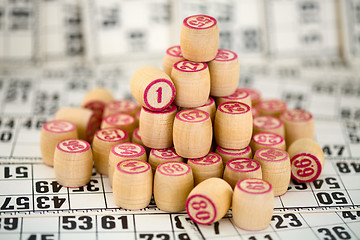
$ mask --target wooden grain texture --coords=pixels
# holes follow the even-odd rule
[[[94,88],[91,90],[83,97],[81,105],[84,108],[90,109],[90,110],[94,111],[98,118],[101,119],[103,115],[104,109],[107,103],[108,103],[114,100],[114,96],[113,95],[108,89],[101,87],[96,87],[98,88]]]
[[[174,102],[178,107],[193,108],[198,107],[204,105],[208,101],[210,90],[210,75],[208,67],[206,63],[200,63],[192,62],[187,60],[183,60],[178,62],[174,64],[171,74],[171,79],[173,80],[176,90],[176,94]]]
[[[221,156],[223,163],[224,166],[226,166],[227,162],[233,159],[238,158],[253,158],[251,147],[248,144],[248,146],[242,149],[226,149],[219,146],[216,147],[216,149],[215,153],[219,154]]]
[[[80,187],[86,185],[90,181],[93,165],[93,157],[90,145],[89,143],[83,140],[79,139],[67,139],[61,141],[58,143],[54,153],[54,170],[57,182],[61,185],[68,187]]]
[[[223,169],[224,169],[222,160],[220,155],[216,154],[217,153],[210,152],[209,154],[201,158],[193,159],[188,159],[188,164],[191,168],[193,172],[195,186],[199,184],[201,182],[205,180],[213,177],[222,178],[223,176]]]
[[[248,146],[250,142],[252,133],[252,126],[253,128],[252,119],[251,108],[247,105],[242,103],[236,102],[226,102],[219,105],[215,116],[214,133],[217,145],[229,149],[240,149],[244,148]]]
[[[119,100],[114,100],[106,104],[104,110],[103,117],[116,113],[126,113],[133,116],[134,117],[136,117],[136,114],[140,107],[135,101],[128,99],[123,99]]]
[[[204,156],[209,153],[212,142],[212,133],[213,135],[212,125],[209,114],[201,110],[195,109],[189,109],[178,112],[175,118],[173,128],[173,139],[174,147],[178,155],[182,156],[184,158],[199,158]]]
[[[266,180],[272,185],[274,192],[274,196],[279,196],[285,194],[288,188],[290,182],[291,176],[291,171],[290,160],[289,156],[287,152],[283,150],[274,148],[263,148],[256,151],[254,155],[254,159],[260,163],[262,171],[262,179]]]
[[[220,97],[216,97],[215,99],[217,106],[225,102],[237,102],[244,103],[250,107],[253,105],[251,105],[252,103],[250,95],[248,92],[241,88],[235,88],[234,92],[229,95]]]
[[[271,116],[279,118],[282,113],[287,109],[287,104],[285,101],[278,99],[264,99],[266,100],[262,100],[256,105],[259,112],[259,115],[264,116]]]
[[[212,61],[208,62],[209,69],[211,78],[210,91],[210,95],[216,97],[228,96],[234,93],[238,85],[239,80],[240,70],[239,61],[236,53],[229,50],[223,49],[218,49],[217,55]]]
[[[76,127],[73,123],[63,120],[53,120],[45,123],[42,127],[40,137],[40,147],[42,159],[45,164],[49,166],[54,166],[54,153],[57,145],[61,140],[70,139],[77,139],[78,137]]]
[[[315,127],[314,126],[314,118],[313,118],[311,113],[305,110],[295,109],[293,110],[287,110],[282,113],[280,118],[284,124],[285,128],[285,137],[287,145],[288,146],[289,146],[295,141],[298,139],[303,138],[314,138]]]
[[[140,105],[154,111],[161,111],[167,108],[174,100],[176,92],[175,87],[173,82],[167,74],[161,70],[155,67],[151,66],[142,66],[136,70],[133,74],[130,79],[130,89],[133,96],[137,101]]]
[[[163,211],[172,212],[179,212],[185,210],[185,205],[187,197],[194,186],[194,181],[192,171],[192,169],[185,163],[174,161],[168,161],[170,162],[165,162],[158,165],[156,171],[154,179],[154,199],[157,207]]]
[[[278,134],[283,137],[285,138],[285,128],[282,120],[278,118],[271,116],[258,116],[254,118],[253,119],[253,135],[258,133],[265,132],[270,132]]]
[[[160,111],[155,112],[150,110],[143,107],[141,110],[139,125],[139,129],[141,136],[142,143],[146,146],[150,148],[160,149],[164,148],[168,148],[173,146],[173,125],[175,116],[177,112],[176,106],[172,104],[167,109]]]
[[[129,137],[126,131],[121,129],[113,128],[104,128],[106,129],[101,129],[96,132],[93,141],[92,145],[94,164],[96,171],[104,175],[108,175],[109,157],[110,152],[112,147],[118,143],[129,142]]]
[[[54,120],[66,120],[71,122],[75,124],[77,129],[78,136],[81,140],[82,139],[91,143],[95,132],[99,129],[101,123],[101,119],[99,119],[97,115],[91,110],[83,108],[77,107],[65,107],[58,109],[58,110],[55,114]]]
[[[261,165],[256,161],[252,159],[246,158],[236,158],[227,162],[224,172],[223,177],[224,180],[229,183],[232,188],[234,188],[237,182],[240,180],[248,178],[257,178],[262,179],[262,174]]]
[[[171,76],[171,73],[173,66],[175,63],[185,59],[182,54],[181,49],[179,45],[175,45],[168,48],[165,53],[163,59],[163,71],[169,76]]]
[[[290,157],[291,167],[291,174],[293,179],[299,182],[311,182],[317,179],[321,173],[324,167],[325,161],[324,155],[323,151],[321,147],[315,140],[308,138],[301,138],[292,143],[288,149],[288,153]]]
[[[210,61],[215,58],[218,50],[219,42],[219,32],[217,22],[215,18],[209,16],[203,15],[194,15],[186,18],[183,21],[180,34],[180,44],[182,53],[185,59],[196,62],[206,62]]]
[[[178,155],[173,147],[169,147],[171,148],[157,149],[151,149],[149,156],[148,161],[151,166],[153,172],[154,174],[158,166],[159,165],[166,162],[185,162],[185,161],[182,157]]]
[[[255,152],[260,149],[263,148],[269,148],[267,147],[274,148],[278,148],[284,150],[286,150],[286,145],[285,140],[281,135],[271,132],[259,132],[261,133],[254,134],[251,141],[250,145],[253,151]]]
[[[113,177],[115,169],[118,163],[129,159],[135,159],[147,162],[147,156],[145,150],[141,145],[133,143],[120,143],[115,145],[111,148],[111,150],[109,156],[108,176],[110,181],[110,184],[112,184]]]
[[[101,129],[110,128],[116,128],[121,129],[125,131],[131,136],[133,132],[136,127],[136,123],[135,119],[132,115],[125,113],[114,113],[105,117],[104,117],[101,123]]]
[[[257,231],[262,230],[268,227],[270,223],[272,217],[274,205],[274,197],[273,190],[271,184],[264,180],[260,179],[245,179],[238,182],[234,190],[232,202],[232,219],[234,224],[238,227],[245,230],[252,231]]]
[[[152,194],[153,178],[150,165],[146,162],[135,159],[129,159],[118,163],[115,169],[114,173],[114,177],[112,183],[114,200],[116,205],[122,208],[131,210],[135,210],[144,208],[148,206],[150,202]]]
[[[209,178],[199,184],[192,190],[188,196],[186,203],[186,210],[191,219],[195,222],[202,225],[208,225],[218,221],[226,214],[230,207],[232,199],[233,191],[231,187],[227,182],[222,179],[218,178]]]

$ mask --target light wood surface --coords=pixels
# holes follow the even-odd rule
[[[194,186],[194,181],[193,177],[192,170],[187,164],[180,162],[174,161],[170,161],[159,164],[155,173],[154,182],[154,199],[158,208],[164,211],[171,212],[179,212],[185,210],[185,205],[187,197]]]
[[[283,121],[278,118],[271,116],[258,116],[254,118],[253,119],[253,135],[262,132],[270,132],[278,134],[283,137],[285,138],[285,128],[283,122]]]
[[[227,182],[222,179],[218,178],[209,178],[199,184],[192,190],[188,196],[186,203],[186,210],[191,219],[195,222],[202,225],[208,225],[218,221],[226,214],[229,209],[231,205],[232,198],[233,192],[231,186]]]
[[[54,119],[57,120],[66,120],[71,122],[75,124],[77,129],[78,136],[81,140],[82,139],[91,143],[95,132],[99,129],[101,123],[101,119],[99,119],[97,115],[91,110],[83,108],[77,107],[65,107],[58,109],[58,110],[55,115]]]
[[[63,120],[53,120],[45,123],[42,127],[40,137],[40,148],[43,162],[49,166],[54,166],[54,153],[57,145],[61,140],[70,139],[77,139],[78,137],[76,127],[73,123]]]
[[[163,163],[172,161],[173,162],[183,162],[185,161],[182,157],[178,155],[173,147],[169,147],[171,148],[157,149],[151,149],[149,156],[148,161],[151,166],[153,172],[154,174],[158,166],[159,165]]]
[[[260,163],[262,171],[262,179],[266,180],[272,185],[274,192],[274,196],[279,196],[285,194],[288,188],[290,182],[291,176],[291,171],[290,160],[289,156],[287,152],[283,150],[274,148],[263,148],[256,151],[254,156],[254,160],[258,161]]]
[[[175,118],[173,128],[173,141],[175,149],[178,155],[182,156],[184,158],[199,158],[204,156],[209,153],[212,142],[212,133],[213,135],[212,125],[209,114],[201,110],[195,109],[189,109],[178,112]]]
[[[324,167],[325,160],[323,151],[321,147],[315,140],[308,138],[301,138],[292,143],[288,149],[289,157],[290,155],[291,169],[291,174],[293,179],[299,182],[311,182],[317,179],[321,173]]]
[[[262,100],[256,105],[259,112],[259,115],[263,116],[268,115],[273,116],[279,118],[283,111],[284,112],[287,108],[287,104],[285,101],[278,99],[265,99],[267,100]]]
[[[280,118],[284,124],[285,128],[285,137],[287,145],[288,146],[289,146],[295,141],[298,139],[303,138],[314,138],[314,118],[313,118],[311,113],[305,110],[295,109],[293,110],[287,110],[282,113]]]
[[[245,179],[238,182],[234,190],[232,202],[232,219],[234,224],[238,227],[244,230],[251,231],[257,231],[262,230],[268,227],[270,223],[272,217],[274,205],[274,197],[273,190],[271,184],[264,180],[260,179]]]
[[[171,76],[171,73],[173,66],[175,63],[185,59],[182,54],[181,49],[179,45],[174,45],[176,46],[169,47],[166,51],[164,55],[163,62],[163,71],[169,76]]]
[[[141,110],[139,125],[139,129],[141,136],[142,143],[146,146],[150,148],[160,149],[164,148],[168,148],[173,146],[173,125],[175,116],[177,112],[176,106],[172,104],[167,109],[160,111],[155,112],[150,110],[143,107]]]
[[[239,61],[236,53],[232,51],[225,49],[218,49],[217,55],[212,61],[208,62],[209,69],[211,78],[211,84],[210,95],[216,97],[228,96],[234,93],[238,85],[239,79],[240,70]]]
[[[234,92],[231,94],[224,96],[215,98],[216,104],[218,106],[223,103],[226,102],[237,102],[244,103],[250,107],[253,105],[251,105],[252,103],[250,95],[248,92],[241,88],[235,88]]]
[[[92,145],[94,165],[95,165],[96,171],[104,175],[108,175],[109,155],[112,147],[117,144],[130,141],[127,132],[121,129],[113,128],[107,128],[105,129],[101,129],[96,132],[93,141]]]
[[[116,205],[122,208],[131,210],[135,210],[144,208],[148,206],[150,202],[152,194],[153,178],[150,165],[146,162],[135,159],[130,159],[118,163],[115,169],[114,174],[113,183],[112,181],[114,201]]]
[[[224,169],[222,160],[220,155],[216,154],[217,153],[210,152],[209,154],[201,158],[193,159],[188,159],[188,164],[191,168],[193,172],[195,186],[197,185],[201,182],[205,180],[213,177],[222,178],[223,174],[223,169]]]
[[[79,139],[67,139],[61,141],[58,143],[54,153],[54,170],[57,182],[61,185],[68,187],[80,187],[86,185],[90,181],[93,165],[93,158],[91,148],[89,143],[83,140]]]
[[[171,74],[171,79],[173,80],[176,90],[176,94],[174,102],[178,107],[193,108],[205,105],[209,97],[210,89],[210,75],[208,67],[206,63],[200,63],[192,62],[187,60],[183,60],[174,64]]]
[[[215,58],[218,50],[219,42],[219,32],[217,22],[215,18],[205,15],[194,15],[186,18],[183,21],[180,34],[180,44],[182,53],[185,59],[196,62],[207,62]]]
[[[114,113],[103,118],[102,122],[101,123],[101,129],[110,128],[117,128],[126,131],[131,137],[133,132],[136,127],[136,123],[135,119],[132,115],[125,113]]]
[[[130,80],[130,89],[133,96],[137,101],[141,105],[151,110],[156,111],[160,111],[165,109],[174,101],[175,95],[175,87],[173,82],[167,74],[161,70],[155,67],[151,66],[142,66],[135,71],[132,76]]]
[[[250,145],[254,153],[255,152],[262,148],[278,148],[284,150],[286,150],[286,146],[285,139],[280,135],[275,133],[269,132],[259,132],[261,133],[254,134],[252,138],[251,143]]]
[[[111,150],[109,156],[108,176],[110,181],[110,184],[112,184],[113,177],[116,166],[119,162],[130,159],[135,159],[147,162],[147,156],[145,150],[141,145],[133,143],[120,143],[115,145],[111,148]]]
[[[219,105],[217,109],[215,117],[214,132],[215,137],[217,145],[229,149],[240,149],[244,148],[248,146],[250,142],[252,133],[252,126],[253,128],[252,119],[251,108],[247,105],[243,103],[235,102],[226,102]]]
[[[104,110],[103,117],[116,113],[126,113],[133,116],[134,117],[136,117],[136,114],[140,107],[135,101],[128,99],[122,99],[120,100],[115,100],[110,102],[106,104]]]
[[[251,147],[248,144],[248,146],[242,149],[226,149],[219,146],[216,147],[216,149],[215,153],[219,154],[221,156],[223,163],[224,167],[227,163],[227,162],[233,159],[238,158],[253,158]]]
[[[234,188],[237,182],[240,180],[248,178],[257,178],[262,179],[262,174],[261,165],[256,161],[252,159],[246,158],[236,158],[227,162],[224,172],[223,177],[224,180],[229,183],[232,188]]]

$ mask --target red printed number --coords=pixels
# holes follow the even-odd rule
[[[199,16],[195,19],[197,20],[193,20],[189,21],[189,24],[195,26],[199,27],[200,28],[207,24],[212,22],[211,19],[206,18],[202,16]]]
[[[169,174],[173,174],[175,172],[180,172],[184,171],[184,168],[179,164],[173,164],[171,165],[165,165],[163,168],[164,171]]]
[[[196,213],[195,217],[200,220],[208,220],[210,217],[210,212],[209,212],[205,210],[201,210]],[[198,210],[202,209],[207,208],[207,203],[205,201],[201,201],[199,202],[193,202],[191,205],[194,210]]]
[[[80,144],[79,143],[78,141],[74,140],[71,141],[62,143],[64,144],[62,145],[65,146],[67,149],[72,151],[84,149],[86,147]]]
[[[312,161],[308,159],[304,158],[305,159],[297,160],[294,162],[294,166],[302,169],[297,170],[297,175],[301,177],[308,177],[313,175],[315,171],[310,165],[311,165]]]
[[[183,117],[187,120],[192,121],[190,120],[195,120],[197,118],[201,118],[201,114],[197,111],[190,111],[190,112],[182,114],[182,118]]]

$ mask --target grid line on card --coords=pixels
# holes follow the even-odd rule
[[[355,237],[356,235],[355,231],[354,233],[353,231],[349,225],[348,225],[346,221],[344,221],[344,220],[339,214],[339,212],[336,212],[336,213],[338,216],[342,221],[354,235]]]
[[[100,174],[101,182],[103,190],[103,194],[105,206],[106,209],[108,209],[107,201],[106,196],[105,188],[103,180],[103,176],[104,175]]]
[[[136,227],[135,214],[131,214],[132,218],[133,218],[134,232],[134,236],[135,240],[137,240],[137,234]]]
[[[35,212],[35,198],[34,183],[34,177],[33,164],[31,164],[31,172],[32,178],[31,176],[32,190],[32,202],[33,212]]]

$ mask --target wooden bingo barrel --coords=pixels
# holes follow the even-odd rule
[[[101,121],[95,113],[91,110],[83,108],[75,107],[63,107],[58,110],[55,115],[55,120],[66,120],[71,122],[75,124],[77,129],[78,135],[79,138],[89,142],[91,143],[93,138],[94,134],[99,128]]]
[[[84,108],[90,109],[90,110],[94,111],[98,118],[101,119],[103,114],[104,109],[106,104],[114,100],[113,94],[108,90],[102,87],[98,87],[89,91],[84,97],[82,101],[81,106]]]
[[[188,196],[186,203],[186,210],[191,219],[195,222],[202,225],[208,225],[213,223],[219,220],[226,214],[230,207],[233,193],[231,186],[227,182],[222,179],[218,178],[209,178],[199,184],[192,190]]]
[[[141,135],[141,139],[144,145],[150,148],[160,149],[169,147],[173,146],[173,125],[175,116],[177,112],[176,106],[172,104],[164,110],[155,112],[155,111],[150,110],[143,107],[141,111],[140,118],[139,126]]]
[[[139,106],[136,102],[129,99],[123,99],[121,100],[116,100],[112,101],[105,105],[103,117],[105,117],[112,114],[119,113],[126,113],[133,116],[134,117],[136,117],[136,114],[139,108]]]
[[[118,143],[129,142],[129,138],[127,132],[121,129],[113,128],[108,128],[106,129],[101,129],[96,132],[93,140],[93,144],[92,144],[94,164],[97,171],[98,172],[105,175],[108,175],[109,156],[111,148]]]
[[[195,109],[189,109],[178,112],[175,118],[173,128],[173,141],[176,152],[181,156],[185,158],[199,158],[204,156],[209,153],[212,142],[212,125],[209,114],[201,110]]]
[[[144,145],[142,141],[141,136],[139,129],[140,128],[136,128],[133,132],[131,140],[132,143],[135,143],[140,145],[143,146],[148,156],[148,153],[149,155],[151,149]]]
[[[238,158],[251,158],[253,157],[251,148],[248,146],[242,149],[226,149],[219,146],[217,146],[215,152],[221,156],[223,163],[224,167],[227,163],[227,162],[233,159]]]
[[[286,149],[285,139],[280,135],[275,133],[267,132],[262,132],[254,135],[253,135],[251,143],[251,147],[254,152],[255,152],[259,149],[264,148],[269,148],[267,147],[274,148],[278,148],[283,150],[287,150]]]
[[[274,197],[273,190],[271,184],[264,180],[260,179],[245,179],[238,182],[234,190],[232,202],[232,218],[235,225],[240,228],[246,230],[251,231],[255,231],[264,229],[268,227],[270,223],[272,217],[274,205]]]
[[[164,72],[157,68],[150,66],[144,66],[135,71],[130,80],[130,89],[135,99],[143,106],[151,110],[156,111],[160,111],[166,109],[173,101],[175,97],[175,87],[172,81],[168,75]]]
[[[237,54],[229,50],[223,49],[218,49],[217,55],[213,60],[208,63],[210,72],[211,80],[211,84],[210,95],[217,97],[227,96],[233,94],[238,86],[240,69]]]
[[[262,132],[270,132],[278,134],[283,137],[285,137],[285,130],[283,122],[278,118],[271,116],[259,116],[254,118],[253,119],[253,134],[256,134]]]
[[[174,64],[185,59],[182,54],[181,49],[179,45],[178,45],[170,47],[166,50],[163,61],[163,71],[169,76],[171,76],[171,72]]]
[[[212,122],[213,124],[214,122],[216,110],[216,105],[214,99],[211,97],[209,97],[206,103],[203,105],[199,107],[197,107],[195,108],[206,112],[210,115],[210,118]]]
[[[124,113],[114,113],[103,118],[101,125],[101,129],[108,128],[116,128],[124,130],[131,136],[136,126],[135,118],[132,116],[128,114]]]
[[[61,141],[58,143],[54,153],[54,170],[57,182],[61,185],[68,187],[78,187],[86,185],[90,181],[93,165],[93,158],[91,149],[89,143],[83,140],[79,139],[67,139]]]
[[[126,209],[133,210],[145,208],[149,205],[151,199],[152,193],[153,178],[150,165],[146,162],[135,159],[130,159],[118,163],[116,167],[114,173],[113,184],[113,193],[115,204],[120,207]]]
[[[251,107],[251,101],[250,94],[246,91],[245,90],[240,88],[236,88],[234,92],[230,95],[221,97],[217,97],[215,101],[218,106],[223,103],[226,102],[240,102],[245,104]]]
[[[62,140],[69,139],[74,139],[78,138],[76,127],[73,123],[63,120],[52,120],[54,121],[49,121],[43,124],[40,137],[40,147],[42,158],[44,163],[52,167],[54,163],[54,152],[58,143]]]
[[[256,106],[261,100],[261,94],[258,90],[251,88],[241,88],[250,94],[251,102],[252,107]]]
[[[292,143],[288,149],[289,157],[290,155],[291,171],[291,175],[293,179],[299,182],[305,183],[306,182],[311,182],[317,179],[321,173],[324,166],[325,159],[324,158],[324,154],[322,149],[313,139],[307,138],[299,139]]]
[[[235,102],[226,102],[219,105],[215,116],[215,120],[214,131],[216,142],[221,147],[229,149],[240,149],[244,148],[248,146],[250,142],[252,133],[252,117],[251,110],[249,106],[243,103]]]
[[[248,178],[257,178],[261,179],[262,178],[262,174],[261,165],[256,161],[252,159],[246,158],[237,158],[231,160],[227,162],[224,172],[223,179],[230,184],[232,188],[234,188],[237,182],[240,180]]]
[[[287,109],[287,105],[286,102],[278,99],[270,99],[268,100],[264,100],[260,101],[257,105],[258,110],[260,115],[265,116],[263,115],[268,115],[273,116],[279,118],[282,113],[283,112]]]
[[[133,143],[120,143],[115,145],[111,148],[111,151],[109,155],[109,156],[108,177],[109,175],[110,184],[112,184],[114,170],[117,164],[122,161],[130,159],[136,159],[147,162],[147,156],[145,150],[141,145]]]
[[[218,50],[219,42],[219,32],[216,19],[212,17],[205,15],[195,15],[187,17],[183,21],[180,36],[180,44],[182,53],[185,59],[196,62],[206,62],[210,61],[215,58]]]
[[[292,143],[298,139],[303,138],[314,138],[314,120],[312,116],[312,114],[307,111],[298,109],[293,109],[295,110],[288,110],[284,111],[281,115],[281,119],[283,122],[285,126],[285,137],[287,145],[289,147]]]
[[[187,197],[191,190],[193,189],[194,185],[192,170],[187,164],[180,162],[169,161],[171,162],[165,162],[159,165],[158,166],[155,174],[154,181],[154,197],[156,204],[158,208],[164,211],[171,212],[179,212],[185,210],[185,205]]]
[[[274,196],[279,196],[285,194],[289,185],[291,177],[291,171],[290,160],[289,156],[287,152],[283,150],[274,148],[263,148],[258,150],[255,154],[254,159],[260,163],[262,171],[262,179],[268,181],[272,186],[274,190]]]
[[[201,158],[192,159],[188,159],[188,164],[191,168],[193,172],[194,178],[194,184],[197,185],[201,182],[205,180],[213,177],[222,178],[223,174],[223,165],[221,157],[218,154],[210,152],[209,154]]]
[[[184,162],[184,159],[176,153],[175,149],[172,147],[168,148],[160,149],[151,149],[148,161],[151,166],[153,172],[154,174],[159,164],[160,165],[161,163],[170,162],[168,161],[177,162]]]
[[[209,97],[210,89],[210,75],[208,67],[206,63],[200,63],[192,62],[188,60],[183,60],[174,64],[171,74],[171,77],[174,83],[176,90],[176,94],[174,102],[178,107],[193,108],[205,105]]]

